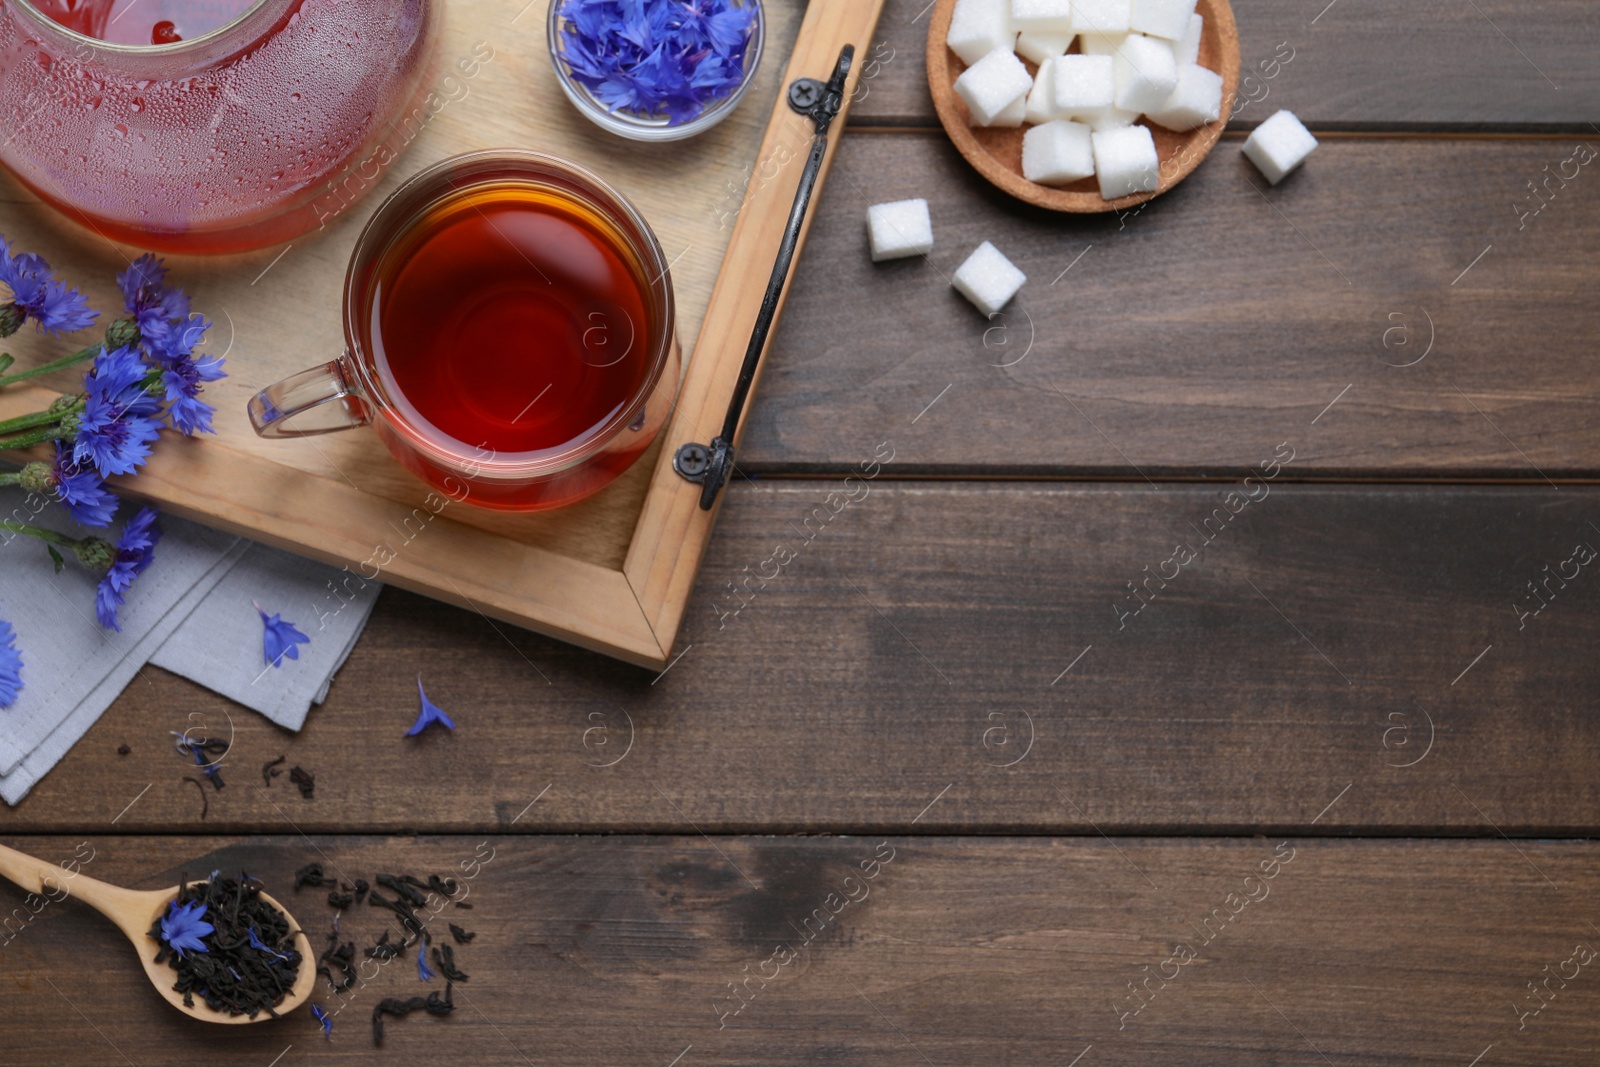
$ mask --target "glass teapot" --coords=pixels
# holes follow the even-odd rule
[[[224,253],[277,244],[325,223],[377,183],[377,172],[415,137],[428,112],[417,110],[441,7],[430,0],[0,0],[0,163],[48,203],[107,238],[167,252]]]

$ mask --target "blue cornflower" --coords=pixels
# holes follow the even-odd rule
[[[131,263],[125,271],[118,273],[116,280],[124,296],[125,311],[132,314],[154,302],[164,290],[165,265],[151,253],[145,253]]]
[[[112,561],[107,572],[98,585],[96,606],[98,619],[103,626],[121,632],[117,619],[117,609],[124,603],[124,595],[136,577],[148,567],[153,558],[153,549],[160,536],[159,531],[152,529],[158,514],[150,507],[143,507],[126,525],[115,547]]]
[[[41,256],[25,253],[12,256],[6,239],[0,236],[0,279],[12,292],[12,302],[4,308],[11,313],[0,317],[11,320],[5,334],[12,332],[31,317],[40,331],[52,333],[69,333],[87,327],[99,314],[88,307],[85,295],[52,277],[49,265]]]
[[[198,901],[180,906],[175,899],[170,903],[166,912],[160,920],[161,939],[181,957],[186,950],[204,952],[209,951],[201,939],[214,932],[214,925],[204,921],[207,905]]]
[[[290,960],[290,954],[277,952],[261,941],[254,928],[247,928],[248,939],[251,947],[285,961]]]
[[[0,708],[11,707],[24,687],[20,674],[24,664],[21,656],[15,645],[15,633],[11,624],[0,619]]]
[[[80,464],[91,461],[102,477],[132,473],[149,458],[152,443],[159,437],[160,402],[143,386],[149,371],[135,348],[122,347],[101,351],[85,379],[86,399],[73,449],[73,459]]]
[[[143,340],[157,344],[170,329],[172,321],[187,319],[189,312],[189,299],[182,289],[167,288],[164,281],[167,269],[163,263],[147,252],[133,262],[127,269],[117,275],[117,282],[123,294],[125,311],[139,324]]]
[[[279,667],[284,658],[298,659],[298,644],[310,642],[310,638],[297,629],[295,625],[282,619],[280,614],[268,615],[257,602],[252,601],[262,620],[264,627],[263,647],[264,661],[274,667]]]
[[[456,725],[447,714],[428,699],[422,687],[421,676],[419,672],[418,681],[419,694],[421,699],[421,709],[416,720],[405,736],[417,736],[430,726],[437,723],[453,731]]]
[[[426,961],[426,943],[425,940],[419,944],[419,948],[417,956],[417,967],[419,979],[425,982],[429,982],[434,977],[434,973],[429,967]]]
[[[160,369],[168,407],[167,413],[173,428],[189,436],[196,432],[213,432],[210,419],[215,409],[197,398],[205,383],[226,377],[221,358],[197,357],[193,351],[202,341],[211,324],[197,313],[180,322],[174,322],[169,330],[148,346],[153,361]]]
[[[152,364],[159,370],[171,426],[186,435],[212,431],[211,418],[215,409],[197,398],[204,384],[225,377],[222,358],[197,357],[194,353],[212,324],[197,314],[191,316],[188,296],[180,289],[165,286],[166,266],[147,252],[117,276],[124,298],[124,307],[139,326],[139,340]]]
[[[105,486],[98,472],[92,468],[82,469],[70,451],[57,442],[55,456],[50,469],[50,480],[59,499],[76,522],[87,527],[105,527],[111,522],[119,501]]]
[[[310,1007],[311,1012],[323,1029],[325,1036],[331,1036],[331,1031],[333,1024],[333,1018],[320,1005],[313,1003]]]
[[[739,88],[746,71],[746,51],[755,26],[756,5],[738,0],[562,0],[559,11],[563,24],[559,56],[575,79],[610,111],[635,113],[682,123],[697,117],[708,105]]]

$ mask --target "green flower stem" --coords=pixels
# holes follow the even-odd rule
[[[104,345],[96,344],[34,368],[0,377],[0,387],[43,375],[89,361],[99,354]]]
[[[81,410],[82,405],[81,401],[63,410],[38,412],[0,421],[0,437],[36,428],[55,425],[68,414]]]
[[[29,524],[9,521],[0,521],[0,529],[31,536],[58,546],[75,549],[80,544],[78,540],[67,535]]]
[[[52,441],[65,439],[65,435],[59,426],[51,425],[42,428],[23,433],[10,437],[0,438],[0,450],[15,450],[29,448],[36,445]]]
[[[0,473],[0,487],[16,485],[20,484],[22,475],[20,471],[10,472]]]
[[[15,361],[13,356],[8,353],[0,353],[0,373],[2,373],[10,367]]]

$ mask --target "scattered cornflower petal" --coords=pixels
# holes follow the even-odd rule
[[[15,633],[11,623],[0,619],[0,708],[5,708],[13,705],[24,684],[19,676],[24,664],[21,656],[15,645]]]
[[[280,960],[287,961],[291,958],[291,953],[281,953],[272,949],[260,940],[254,928],[247,928],[249,944],[254,948],[271,955]]]
[[[417,958],[417,965],[418,975],[421,980],[428,983],[434,977],[434,973],[429,967],[426,961],[426,946],[425,942],[419,942]]]
[[[98,585],[96,606],[98,619],[103,626],[120,632],[116,611],[124,602],[125,595],[135,578],[147,568],[152,560],[154,545],[159,541],[160,533],[153,529],[158,514],[150,507],[143,507],[126,525],[121,536],[114,547],[109,567]]]
[[[333,1018],[320,1005],[313,1003],[310,1007],[312,1013],[315,1019],[321,1024],[325,1036],[331,1036],[331,1031],[333,1024]]]
[[[309,643],[311,639],[293,624],[282,619],[280,614],[268,615],[257,602],[252,601],[262,620],[264,627],[263,646],[264,662],[275,668],[279,667],[284,658],[298,659],[298,644]]]
[[[405,736],[417,736],[430,726],[437,723],[453,731],[456,725],[445,712],[430,701],[423,690],[420,672],[418,678],[418,686],[421,703],[421,709],[416,720]]]
[[[197,901],[182,905],[173,900],[160,921],[161,939],[180,956],[184,955],[185,950],[203,952],[210,951],[201,939],[214,932],[214,925],[204,921],[207,904]]]

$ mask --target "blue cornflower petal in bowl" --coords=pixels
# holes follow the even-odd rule
[[[731,113],[752,85],[763,49],[764,17],[760,0],[552,0],[547,33],[554,66],[564,92],[585,116],[609,132],[640,141],[668,141],[690,137],[711,128]]]

